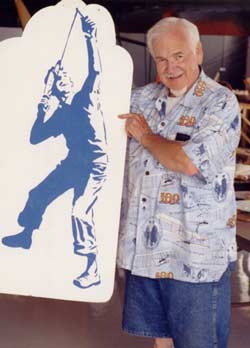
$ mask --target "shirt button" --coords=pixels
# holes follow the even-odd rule
[[[161,126],[165,126],[165,122],[161,122]]]
[[[151,172],[147,171],[146,170],[145,175],[149,175],[150,173]]]
[[[145,202],[146,202],[146,198],[142,198],[142,201]]]

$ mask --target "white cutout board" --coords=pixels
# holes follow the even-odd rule
[[[132,61],[127,52],[116,44],[114,26],[111,16],[105,8],[94,4],[86,6],[82,1],[63,0],[56,5],[42,9],[31,18],[21,38],[8,39],[0,43],[0,74],[1,78],[0,95],[1,104],[0,153],[0,189],[1,195],[0,208],[0,292],[5,293],[81,301],[101,302],[110,299],[113,289],[115,264],[126,141],[123,121],[119,120],[117,115],[128,112],[132,79]]]

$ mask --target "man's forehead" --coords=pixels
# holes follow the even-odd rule
[[[174,31],[174,30],[167,32],[164,33],[164,31],[160,36],[159,34],[159,39],[167,43],[168,42],[173,44],[174,43],[185,43],[190,42],[190,35],[186,30],[185,32],[182,28],[177,30]]]
[[[159,53],[163,52],[170,55],[175,55],[180,53],[184,53],[191,49],[191,45],[186,42],[188,41],[183,41],[171,40],[163,39],[165,40],[160,40],[153,45],[157,57],[158,53]]]
[[[185,32],[181,31],[170,31],[172,32],[163,33],[153,40],[153,46],[158,50],[171,50],[171,52],[176,52],[181,51],[181,52],[185,51],[192,46],[190,35]]]

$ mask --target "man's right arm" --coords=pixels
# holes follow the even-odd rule
[[[182,145],[178,142],[169,140],[159,135],[153,133],[148,124],[145,118],[142,114],[128,113],[130,114],[120,115],[119,117],[126,120],[126,126],[125,124],[126,131],[129,137],[133,137],[140,143],[152,154],[154,158],[167,168],[175,172],[178,172],[190,176],[198,173],[198,170],[183,150]]]
[[[198,169],[197,168],[183,150],[182,146],[179,142],[166,139],[160,135],[152,134],[145,134],[141,140],[142,145],[153,155],[153,157],[163,165],[172,171],[176,172],[190,176],[194,175],[198,173]]]

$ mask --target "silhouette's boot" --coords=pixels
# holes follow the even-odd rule
[[[100,276],[97,269],[96,257],[96,253],[91,253],[85,256],[88,258],[86,270],[79,276],[73,281],[73,284],[83,289],[88,288],[92,286],[100,284],[101,280],[100,281]]]
[[[33,230],[25,229],[23,231],[17,234],[9,236],[2,238],[2,243],[7,246],[10,247],[16,248],[20,247],[21,248],[28,249],[31,247],[32,241],[32,234]]]

